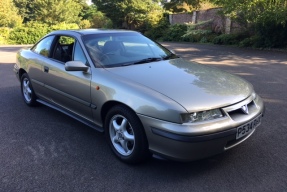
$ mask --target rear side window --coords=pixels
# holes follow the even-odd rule
[[[46,57],[48,57],[50,53],[51,47],[54,37],[55,36],[49,36],[43,39],[36,45],[32,48],[33,51],[37,53]]]

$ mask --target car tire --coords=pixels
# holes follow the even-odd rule
[[[148,144],[146,136],[144,130],[143,126],[137,115],[130,109],[122,105],[118,105],[109,110],[106,116],[105,121],[105,132],[106,138],[114,154],[121,160],[126,163],[135,164],[143,162],[147,160],[151,155],[151,154],[148,148]]]
[[[36,98],[37,98],[32,87],[32,85],[29,77],[27,73],[24,73],[21,77],[21,90],[23,98],[25,102],[28,106],[35,106],[37,105]]]

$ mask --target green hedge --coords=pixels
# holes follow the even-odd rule
[[[257,23],[255,26],[256,36],[256,40],[253,44],[253,47],[257,47],[276,48],[286,48],[287,46],[287,19],[284,23],[267,22],[265,23]]]
[[[214,44],[229,45],[239,45],[241,41],[242,42],[245,39],[249,37],[249,34],[246,32],[241,32],[243,33],[231,34],[222,34],[214,38],[213,41]]]
[[[144,29],[144,35],[154,40],[158,40],[162,38],[163,37],[165,33],[168,29],[170,25],[169,22],[166,17],[163,17],[156,26],[150,27],[147,28],[149,29]]]
[[[9,34],[2,38],[4,39],[2,44],[8,44],[6,43],[13,44],[33,44],[35,43],[41,38],[45,35],[52,31],[57,30],[75,29],[79,29],[79,25],[71,23],[73,24],[60,23],[56,25],[48,26],[50,25],[35,22],[31,22],[16,28],[10,29]],[[0,37],[0,45],[1,43],[1,39],[2,35]],[[2,33],[3,27],[2,29],[1,27],[1,35]]]
[[[183,36],[186,33],[187,29],[187,25],[183,24],[173,24],[175,25],[170,25],[169,27],[164,33],[161,40],[166,41],[184,41]]]
[[[7,44],[8,44],[8,40],[11,29],[7,27],[1,27],[0,30],[0,45]]]

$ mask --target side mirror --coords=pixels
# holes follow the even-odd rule
[[[65,70],[68,71],[83,71],[85,72],[90,68],[83,63],[84,62],[78,61],[69,61],[65,63]]]

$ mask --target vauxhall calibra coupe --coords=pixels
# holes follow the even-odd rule
[[[213,68],[193,62],[186,61],[167,49],[137,32],[120,30],[102,30],[90,29],[88,30],[67,30],[52,32],[44,37],[30,49],[23,49],[17,55],[17,60],[14,70],[21,83],[22,95],[26,104],[32,106],[40,103],[60,111],[105,134],[106,138],[114,154],[123,161],[127,163],[138,163],[144,161],[153,154],[174,160],[187,161],[203,158],[225,151],[245,141],[255,130],[261,122],[264,111],[264,105],[262,99],[255,92],[252,85],[241,78]]]

